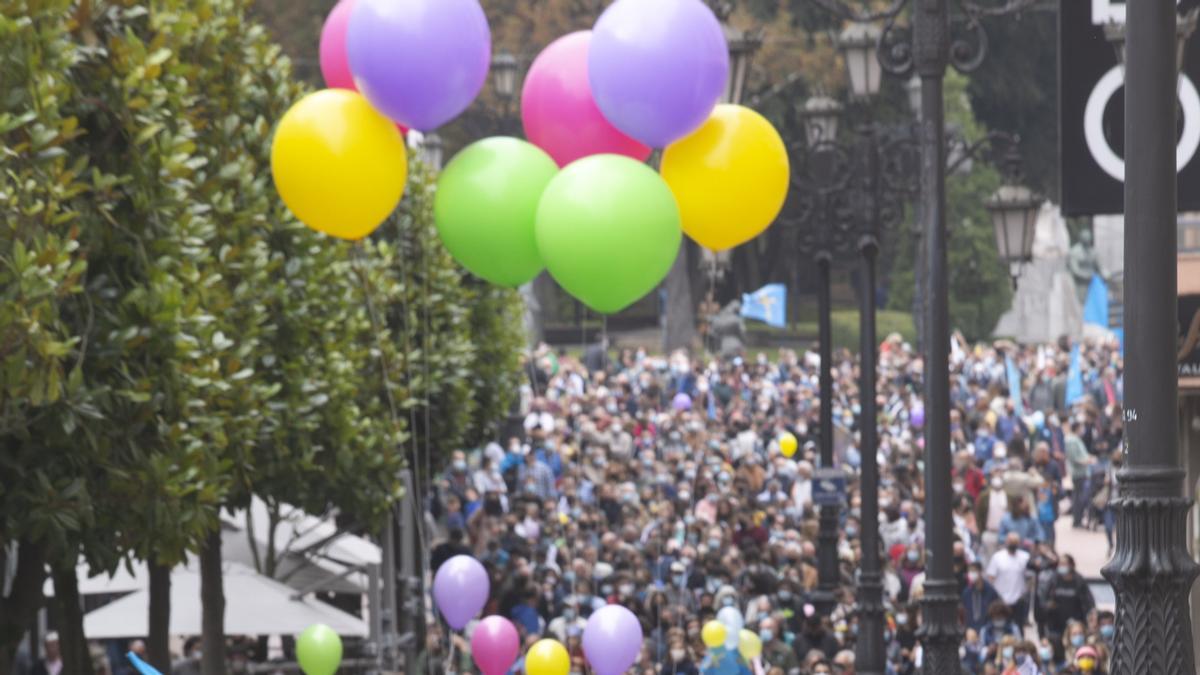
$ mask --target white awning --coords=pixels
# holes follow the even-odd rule
[[[228,562],[224,564],[225,632],[229,635],[296,635],[312,624],[324,623],[343,636],[367,636],[367,625],[360,619],[332,606],[314,599],[292,599],[295,592],[292,588],[257,573],[244,565]],[[140,590],[84,615],[84,630],[89,639],[144,637],[148,635],[148,590]],[[171,607],[169,632],[173,635],[199,635],[201,631],[201,596],[198,568],[177,568],[171,575]]]

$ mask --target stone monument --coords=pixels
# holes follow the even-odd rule
[[[1020,343],[1031,344],[1052,342],[1062,336],[1078,338],[1082,329],[1082,307],[1068,262],[1070,241],[1065,222],[1056,205],[1047,202],[1041,207],[1036,224],[1033,260],[1022,267],[1011,309],[1002,316],[992,334],[998,337],[1009,337]]]
[[[714,345],[723,359],[740,354],[744,348],[745,329],[743,320],[741,316],[741,301],[735,299],[711,317],[711,337]]]
[[[1077,298],[1081,305],[1085,302],[1092,279],[1096,274],[1100,274],[1099,261],[1093,245],[1093,236],[1089,228],[1080,232],[1078,241],[1071,246],[1067,260],[1067,264],[1075,283]]]

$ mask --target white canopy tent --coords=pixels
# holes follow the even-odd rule
[[[238,563],[228,562],[224,564],[225,630],[228,635],[296,635],[312,624],[324,623],[343,636],[367,636],[368,628],[365,622],[332,606],[313,599],[297,598],[292,588],[257,573],[252,569]],[[148,615],[149,593],[144,588],[87,614],[83,617],[85,634],[92,639],[143,637],[148,634]],[[179,567],[171,573],[171,599],[170,632],[176,635],[197,635],[201,633],[201,596],[198,568]]]

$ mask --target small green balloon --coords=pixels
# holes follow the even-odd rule
[[[314,624],[303,631],[297,639],[295,649],[298,662],[306,675],[334,675],[340,664],[343,653],[343,647],[340,637],[329,626],[322,624]]]
[[[569,293],[597,312],[611,314],[627,307],[656,287],[668,273],[678,253],[682,235],[680,214],[673,194],[661,177],[651,168],[628,157],[607,154],[587,157],[565,167],[548,185],[538,209],[536,231],[538,248],[550,274]]]
[[[445,168],[439,177],[434,207],[435,221],[443,243],[454,258],[475,275],[500,286],[515,287],[532,280],[544,268],[534,238],[534,223],[539,202],[547,185],[558,171],[557,165],[543,150],[525,141],[507,137],[494,137],[478,141],[460,151]]]

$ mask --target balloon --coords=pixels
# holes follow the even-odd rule
[[[643,645],[643,634],[640,622],[632,612],[623,606],[609,604],[592,613],[584,629],[582,641],[582,646],[586,657],[596,675],[619,675],[626,672],[636,661]]]
[[[925,420],[925,411],[923,407],[917,406],[910,411],[910,423],[913,428],[921,428]]]
[[[520,652],[520,640],[517,630],[509,620],[499,616],[492,615],[485,618],[475,627],[470,640],[472,659],[483,675],[504,675],[516,660]]]
[[[717,620],[710,620],[703,626],[701,636],[704,643],[710,648],[718,648],[723,645],[726,639],[728,631],[724,624]]]
[[[679,392],[674,397],[672,403],[672,408],[676,411],[687,411],[691,409],[693,403],[689,395],[683,392]]]
[[[662,157],[661,172],[678,201],[685,233],[699,244],[714,251],[726,250],[752,239],[768,227],[782,209],[789,187],[789,161],[786,147],[778,132],[762,115],[748,108],[734,105],[718,105],[706,123],[693,133],[667,147]]]
[[[349,19],[346,42],[350,68],[358,88],[379,111],[391,119],[422,131],[433,130],[455,117],[471,104],[486,80],[491,56],[491,38],[486,17],[477,0],[356,0]]]
[[[449,625],[456,630],[460,630],[481,611],[489,596],[490,584],[486,570],[475,558],[467,555],[457,555],[444,562],[438,569],[434,579],[434,597],[438,608]]]
[[[320,69],[327,88],[356,89],[347,59],[346,44],[346,34],[347,26],[355,0],[340,0],[328,14],[320,35],[319,52]]]
[[[739,634],[744,625],[744,618],[740,611],[735,607],[731,606],[721,608],[717,614],[717,620],[723,624],[727,631],[724,645],[728,650],[733,651],[738,648],[740,636]]]
[[[616,0],[596,21],[588,62],[589,81],[598,107],[617,129],[651,147],[662,148],[694,131],[705,121],[725,90],[729,73],[728,50],[721,26],[714,14],[701,0]]]
[[[536,146],[516,138],[494,137],[475,142],[456,155],[440,174],[435,200],[435,220],[440,237],[448,250],[461,264],[477,276],[501,286],[516,287],[533,279],[543,269],[534,234],[534,224],[539,202],[546,187],[558,171],[554,161]]]
[[[752,661],[760,655],[763,649],[763,645],[760,638],[757,634],[750,630],[742,629],[739,634],[739,639],[738,650],[742,657],[747,661]]]
[[[341,662],[343,651],[341,639],[329,626],[322,624],[314,624],[305,629],[296,639],[295,648],[297,660],[306,675],[333,675],[337,670]]]
[[[337,88],[357,91],[349,65],[346,48],[346,34],[349,19],[355,0],[339,0],[327,17],[320,36],[319,54],[320,68],[327,88]],[[402,124],[396,123],[402,134],[407,134],[408,128]]]
[[[371,233],[395,210],[402,196],[407,176],[407,158],[403,138],[394,125],[374,110],[359,93],[341,89],[327,89],[307,95],[292,106],[279,122],[272,142],[271,165],[276,188],[281,198],[294,215],[311,228],[344,239],[357,240]]]
[[[579,31],[559,38],[544,49],[533,62],[525,78],[521,102],[522,118],[526,136],[530,141],[548,152],[561,167],[577,159],[594,154],[611,153],[625,155],[642,162],[649,157],[651,149],[621,133],[601,113],[593,98],[588,78],[588,52],[592,37],[591,31]]]
[[[798,446],[798,441],[794,435],[789,432],[784,432],[779,439],[780,452],[786,457],[791,457],[796,453]]]
[[[538,249],[549,272],[564,289],[597,312],[610,314],[625,308],[656,287],[667,274],[678,253],[681,239],[678,209],[668,187],[652,169],[630,158],[614,155],[598,155],[579,160],[564,168],[548,185],[539,206],[535,227]]]
[[[526,675],[567,675],[570,668],[570,660],[566,648],[560,643],[552,639],[542,639],[532,645],[526,653],[524,665]]]

